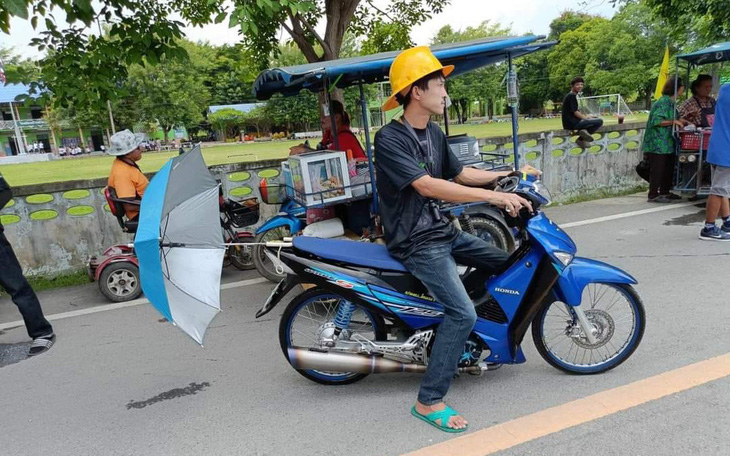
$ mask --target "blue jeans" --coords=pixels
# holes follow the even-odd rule
[[[603,120],[599,118],[595,119],[581,119],[575,127],[574,130],[579,130],[584,129],[588,131],[588,133],[592,134],[596,132],[603,124]]]
[[[403,261],[407,269],[424,284],[432,295],[444,308],[444,318],[437,330],[426,372],[424,376],[418,396],[418,401],[425,405],[433,405],[443,401],[453,378],[467,339],[473,328],[477,318],[473,303],[467,293],[457,271],[455,258],[460,264],[474,267],[486,271],[497,272],[509,257],[507,253],[491,245],[482,239],[464,232],[459,232],[458,236],[450,243],[428,246],[419,250]]]
[[[28,335],[32,338],[53,334],[53,329],[51,325],[44,317],[38,298],[23,275],[22,269],[12,248],[2,230],[0,228],[0,285],[10,296],[19,309],[24,321]]]

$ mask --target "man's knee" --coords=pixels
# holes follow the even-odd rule
[[[471,329],[472,328],[473,328],[477,320],[477,316],[476,311],[472,303],[470,301],[470,305],[467,310],[466,315],[465,321]]]
[[[454,316],[467,327],[472,328],[476,322],[477,316],[473,303],[470,301],[457,309]]]

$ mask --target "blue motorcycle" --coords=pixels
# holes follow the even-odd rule
[[[496,191],[514,192],[531,201],[535,212],[523,211],[515,217],[505,217],[518,230],[519,246],[498,275],[490,276],[479,270],[471,270],[462,276],[463,283],[474,303],[478,318],[458,364],[458,373],[478,374],[502,365],[526,362],[520,345],[531,324],[536,349],[549,364],[570,374],[597,374],[614,368],[630,357],[641,341],[645,326],[645,312],[640,297],[632,286],[638,282],[628,274],[607,264],[575,256],[576,244],[539,209],[550,203],[550,194],[540,181],[531,182],[508,176],[500,181]],[[268,314],[297,283],[316,284],[313,288],[298,295],[289,303],[281,318],[279,333],[281,348],[289,363],[303,376],[318,383],[334,385],[353,383],[372,373],[401,372],[425,372],[435,334],[443,316],[443,307],[431,297],[425,287],[407,271],[401,263],[390,257],[384,245],[296,236],[291,243],[270,243],[264,252],[287,277],[280,282],[256,317]]]

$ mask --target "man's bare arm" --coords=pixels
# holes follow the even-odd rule
[[[462,185],[475,187],[488,185],[494,183],[499,179],[507,176],[512,171],[502,171],[498,172],[482,170],[472,168],[464,167],[461,173],[453,179],[454,181]]]
[[[498,192],[475,187],[470,187],[426,175],[417,179],[411,184],[418,193],[425,197],[444,201],[457,203],[480,202],[487,202],[501,208],[505,209],[509,212],[515,213],[524,206],[532,210],[530,202],[515,194]]]

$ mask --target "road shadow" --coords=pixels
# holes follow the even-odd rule
[[[28,353],[31,343],[32,342],[22,342],[24,343],[10,344],[0,344],[0,368],[28,359]]]

